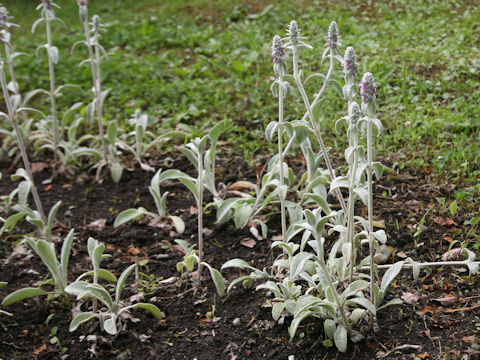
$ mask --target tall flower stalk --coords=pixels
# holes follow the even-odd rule
[[[320,129],[313,115],[312,107],[305,90],[301,79],[298,64],[299,59],[298,52],[299,48],[305,48],[312,49],[312,47],[301,40],[306,39],[300,36],[300,29],[298,29],[297,21],[291,21],[291,22],[287,31],[289,41],[284,47],[292,51],[293,63],[293,74],[294,80],[302,98],[311,124],[316,138],[321,150],[324,155],[325,164],[332,179],[335,177],[334,171],[322,137]],[[333,62],[335,57],[335,53],[338,45],[338,32],[335,21],[331,23],[328,34],[328,47],[330,50],[330,63],[329,72],[331,72],[333,68]],[[339,189],[336,189],[335,194],[345,214],[347,210],[345,202]]]
[[[16,95],[19,95],[19,89],[14,72],[13,61],[12,47],[10,43],[10,38],[11,36],[9,30],[10,26],[19,26],[15,24],[9,22],[11,18],[8,11],[4,6],[0,6],[0,41],[4,43],[5,61],[8,66],[10,77],[10,83],[7,84],[9,89]]]
[[[6,105],[8,114],[8,118],[11,122],[16,134],[18,143],[20,150],[25,170],[28,176],[29,180],[31,184],[31,190],[35,204],[36,208],[42,219],[45,224],[47,221],[43,208],[34,180],[31,169],[30,163],[23,140],[23,138],[20,132],[17,120],[17,112],[13,109],[12,105],[12,101],[9,92],[4,70],[4,62],[0,60],[0,80],[4,98]]]
[[[379,123],[379,120],[375,118],[377,86],[374,81],[372,73],[366,72],[363,77],[360,86],[360,91],[362,98],[362,111],[365,116],[366,124],[367,152],[367,173],[368,195],[368,234],[370,263],[370,296],[375,306],[376,306],[374,292],[375,275],[374,268],[374,246],[373,223],[373,180],[372,176],[373,172],[373,136],[372,123]]]
[[[350,165],[349,174],[349,196],[347,204],[347,243],[350,244],[350,261],[349,282],[353,281],[354,268],[356,257],[356,251],[354,237],[354,229],[355,221],[354,217],[355,199],[355,188],[357,184],[358,158],[358,122],[361,116],[360,106],[355,102],[351,102],[349,109],[349,114],[347,118],[348,128],[347,133],[349,138],[350,146],[347,157],[347,161]]]
[[[35,22],[32,28],[32,32],[34,32],[36,27],[41,21],[45,21],[47,43],[43,46],[47,50],[50,86],[50,90],[49,95],[50,95],[51,113],[53,132],[53,146],[55,169],[56,167],[58,153],[59,133],[56,106],[56,98],[55,75],[54,65],[58,63],[59,56],[57,47],[52,45],[52,37],[51,24],[53,20],[57,19],[54,12],[53,7],[59,7],[50,0],[43,0],[36,8],[41,10],[41,18]]]
[[[274,36],[272,46],[272,54],[274,65],[274,73],[278,77],[276,81],[278,84],[278,126],[277,130],[278,142],[278,153],[279,183],[280,184],[278,193],[279,193],[281,212],[281,228],[283,241],[286,241],[286,211],[285,206],[286,192],[286,187],[284,183],[284,172],[283,139],[284,117],[284,99],[288,90],[288,83],[284,82],[283,78],[286,73],[286,69],[285,54],[281,38],[277,35]]]
[[[90,29],[88,18],[88,13],[87,0],[76,0],[79,7],[79,17],[84,30],[85,41],[81,41],[75,44],[74,47],[79,43],[85,44],[88,50],[89,57],[86,61],[90,62],[90,66],[92,78],[93,90],[95,98],[92,111],[96,111],[98,124],[99,135],[102,145],[104,161],[108,165],[109,163],[109,154],[107,145],[105,139],[105,133],[103,123],[103,99],[106,94],[102,94],[101,77],[101,54],[104,50],[99,43],[100,31],[101,26],[99,16],[95,14],[92,18],[92,31]],[[93,37],[90,35],[93,31]]]

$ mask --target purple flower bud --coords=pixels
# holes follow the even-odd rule
[[[274,63],[280,62],[284,62],[284,56],[285,54],[282,41],[280,37],[281,36],[275,35],[272,42],[272,55]]]
[[[375,110],[377,90],[377,85],[375,84],[373,75],[367,71],[364,75],[360,84],[360,93],[362,97],[362,110],[364,114],[368,116],[372,116],[375,114]]]
[[[93,29],[96,33],[97,32],[100,30],[100,19],[98,15],[94,15],[92,18],[93,25]]]
[[[51,0],[42,0],[42,1],[44,5],[47,10],[52,10],[52,4]]]
[[[9,25],[8,18],[9,20],[9,15],[8,11],[5,7],[1,6],[0,9],[0,29],[4,29],[8,28],[10,24]]]
[[[338,33],[338,29],[337,25],[335,21],[332,21],[329,27],[328,31],[327,42],[327,46],[332,49],[336,49],[339,44],[338,39],[339,38]]]
[[[355,51],[353,47],[347,47],[344,57],[344,66],[343,71],[345,75],[347,81],[350,80],[354,80],[351,82],[354,82],[358,74],[358,64],[356,61],[356,55]]]
[[[79,6],[86,6],[87,4],[87,0],[77,0],[78,7]]]
[[[289,37],[289,41],[294,45],[298,45],[299,41],[300,34],[300,30],[298,29],[298,25],[296,21],[294,20],[292,20],[289,25],[289,28],[287,29],[287,33]]]
[[[357,102],[352,102],[349,107],[348,114],[349,112],[348,117],[349,122],[351,125],[355,125],[357,123],[361,116],[361,111],[360,107]]]

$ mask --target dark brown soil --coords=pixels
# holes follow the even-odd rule
[[[145,300],[156,304],[165,314],[164,320],[157,320],[147,313],[135,310],[120,335],[112,337],[96,328],[89,333],[87,326],[70,334],[68,330],[73,305],[59,299],[46,299],[29,300],[4,310],[15,314],[11,317],[0,315],[0,359],[60,359],[62,346],[71,359],[88,359],[95,353],[101,359],[287,359],[291,354],[297,359],[372,359],[384,355],[390,359],[448,359],[474,358],[479,355],[473,350],[480,342],[480,310],[479,279],[457,269],[433,269],[429,274],[422,270],[420,279],[413,281],[410,272],[405,272],[393,283],[388,298],[417,295],[418,301],[382,310],[378,315],[379,331],[358,344],[350,344],[346,355],[322,346],[323,337],[322,324],[311,320],[304,323],[293,342],[289,342],[288,327],[291,319],[287,317],[282,325],[272,321],[265,292],[252,289],[238,289],[222,299],[216,295],[212,281],[205,275],[202,290],[194,296],[190,284],[178,284],[176,265],[183,257],[173,239],[182,239],[193,245],[196,240],[196,216],[193,211],[194,201],[182,186],[174,182],[161,189],[170,192],[167,205],[171,214],[180,216],[186,223],[186,231],[179,236],[168,223],[150,227],[148,221],[132,222],[115,229],[112,225],[116,215],[124,209],[142,206],[154,212],[155,206],[148,190],[152,174],[137,169],[125,173],[120,183],[115,184],[108,178],[99,186],[87,176],[81,181],[59,179],[48,185],[39,185],[41,197],[48,209],[58,200],[63,201],[54,233],[59,241],[74,226],[76,233],[71,262],[71,280],[90,268],[85,242],[91,236],[105,243],[111,257],[102,264],[117,275],[136,260],[146,260],[140,271],[141,286]],[[402,171],[385,175],[376,188],[376,212],[378,219],[385,220],[390,245],[395,249],[393,262],[398,260],[401,252],[418,260],[430,261],[439,259],[462,228],[464,214],[460,213],[452,220],[434,199],[439,196],[451,198],[451,189],[440,186],[434,177],[423,172]],[[273,257],[269,240],[257,241],[252,249],[242,246],[241,240],[253,237],[248,230],[238,230],[231,224],[215,225],[215,211],[206,214],[205,225],[211,232],[206,236],[205,260],[218,269],[228,260],[235,257],[243,258],[258,268],[269,267]],[[27,223],[21,223],[13,232],[2,236],[0,280],[9,282],[8,286],[0,289],[0,299],[16,289],[27,286],[37,286],[48,272],[34,255],[27,253],[9,257],[21,235],[35,230]],[[218,177],[226,185],[238,180],[256,181],[256,176],[238,157],[220,161]],[[190,167],[182,157],[172,154],[154,163],[156,168],[174,167],[187,171]],[[435,207],[428,215],[419,241],[422,245],[415,249],[412,229],[431,205]],[[5,180],[0,185],[0,193],[4,194],[13,187],[8,175],[14,172],[10,163],[3,161],[0,165]],[[276,235],[277,215],[272,215],[269,224],[269,237]],[[38,185],[51,175],[48,168],[36,174]],[[56,326],[59,343],[50,344],[51,332]],[[105,227],[99,230],[92,222],[104,219]],[[238,276],[238,272],[224,272],[229,281]],[[125,292],[126,297],[135,293],[130,289]]]

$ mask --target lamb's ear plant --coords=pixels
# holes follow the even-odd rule
[[[71,251],[72,244],[74,237],[74,229],[72,229],[64,239],[60,255],[60,259],[58,259],[54,243],[46,241],[42,239],[37,239],[26,237],[24,240],[28,245],[40,258],[45,266],[48,268],[51,278],[50,280],[43,282],[43,285],[49,284],[56,286],[53,294],[60,295],[65,294],[65,289],[68,284],[68,267]],[[16,291],[7,296],[2,302],[2,305],[6,306],[11,305],[25,299],[48,294],[48,292],[40,288],[27,287]]]
[[[198,267],[199,261],[199,253],[195,248],[196,245],[189,246],[187,242],[180,239],[176,239],[175,242],[186,252],[182,260],[176,264],[177,271],[181,274],[180,285],[184,279],[187,286],[188,286],[188,282],[189,274],[193,272],[196,264]],[[220,296],[223,296],[225,292],[225,281],[223,277],[220,272],[204,261],[203,264],[209,271],[212,279],[216,288],[217,292]]]
[[[122,139],[117,141],[118,146],[123,150],[131,152],[142,169],[146,171],[155,171],[153,168],[144,162],[144,158],[151,149],[161,143],[166,141],[171,138],[176,137],[185,138],[188,134],[178,131],[169,131],[164,133],[157,137],[150,131],[148,129],[149,118],[147,114],[143,114],[138,108],[131,119],[129,119],[129,123],[134,125],[134,130],[126,134]]]
[[[112,335],[117,335],[123,328],[122,316],[130,310],[134,308],[141,308],[147,310],[157,318],[162,319],[162,313],[156,305],[142,302],[128,305],[124,305],[121,296],[126,284],[127,279],[135,269],[136,264],[132,264],[122,273],[116,282],[115,293],[114,298],[105,287],[97,283],[91,283],[82,280],[71,283],[65,290],[68,293],[77,297],[77,300],[92,298],[101,303],[103,307],[93,311],[81,312],[74,317],[70,324],[70,331],[74,331],[81,325],[95,318],[100,322],[101,329]]]
[[[55,71],[54,66],[59,62],[59,52],[57,47],[52,44],[52,38],[51,23],[55,20],[59,20],[56,16],[53,8],[55,7],[59,8],[59,6],[50,0],[43,0],[36,8],[41,11],[41,17],[35,21],[32,27],[32,34],[41,22],[45,22],[46,30],[46,37],[47,43],[38,48],[45,48],[47,53],[48,61],[50,85],[50,90],[49,92],[51,108],[51,115],[53,130],[53,144],[54,150],[53,152],[55,165],[57,160],[57,152],[60,135],[59,134],[56,104],[56,98],[58,95],[55,83]]]
[[[180,217],[172,215],[168,215],[166,206],[166,202],[169,192],[161,193],[160,185],[164,182],[172,179],[166,171],[165,174],[161,168],[152,178],[149,190],[155,202],[157,210],[157,213],[153,213],[142,207],[127,209],[118,214],[114,222],[114,227],[117,227],[135,219],[138,220],[145,216],[161,221],[166,218],[170,220],[173,224],[177,233],[182,234],[185,229],[185,224]]]
[[[104,49],[99,43],[101,26],[100,19],[96,14],[92,19],[92,30],[90,30],[88,19],[88,9],[86,0],[77,0],[79,8],[79,16],[83,26],[85,39],[74,44],[73,49],[78,44],[84,44],[88,50],[89,58],[83,61],[80,65],[90,63],[93,87],[93,92],[94,98],[87,108],[87,113],[92,122],[96,111],[100,139],[103,152],[103,160],[109,167],[109,150],[106,143],[103,122],[103,103],[110,89],[102,90],[101,81],[101,61],[102,57],[107,55]],[[90,35],[92,31],[93,36]]]
[[[18,124],[17,116],[23,109],[18,107],[20,100],[20,96],[16,95],[10,96],[7,85],[4,70],[4,63],[0,59],[0,78],[3,94],[7,109],[7,114],[0,112],[0,116],[1,116],[9,120],[14,128],[21,154],[25,170],[31,185],[31,190],[36,208],[43,222],[47,221],[37,189],[35,185],[30,163],[22,135],[20,132]]]

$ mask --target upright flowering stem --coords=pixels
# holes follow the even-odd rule
[[[358,162],[358,156],[357,152],[358,144],[358,131],[357,124],[361,114],[360,106],[356,102],[352,102],[349,107],[348,128],[349,142],[351,142],[353,162],[348,161],[350,164],[350,169],[349,196],[347,205],[348,209],[347,220],[348,220],[347,227],[347,243],[351,245],[349,280],[351,283],[353,280],[354,266],[356,258],[356,251],[354,237],[354,223],[355,191]]]
[[[92,75],[94,86],[96,110],[98,119],[99,135],[103,147],[104,159],[107,164],[109,163],[108,150],[105,140],[103,124],[103,113],[102,109],[103,103],[101,88],[101,66],[100,68],[101,56],[98,41],[99,38],[100,22],[98,15],[96,15],[92,18],[93,24],[95,47],[95,54],[93,55],[92,43],[91,42],[88,25],[88,13],[84,21],[84,29],[89,51]]]
[[[101,92],[100,61],[100,54],[96,45],[95,48],[95,53],[93,49],[94,45],[92,42],[88,21],[88,15],[87,0],[77,0],[79,7],[79,16],[84,28],[84,33],[86,41],[86,45],[88,50],[90,62],[92,78],[92,82],[95,96],[95,105],[98,121],[99,136],[101,140],[103,150],[104,160],[108,165],[108,149],[105,140],[103,122],[103,115],[102,106],[103,104]],[[99,20],[98,16],[94,16],[93,20],[94,30],[94,38],[95,42],[98,42]]]
[[[362,79],[360,88],[362,97],[362,111],[366,117],[367,155],[367,172],[368,194],[368,236],[369,244],[370,266],[370,292],[371,300],[375,306],[377,305],[374,294],[375,273],[374,272],[374,250],[373,227],[373,180],[372,176],[373,172],[373,151],[372,124],[374,119],[376,107],[376,89],[377,87],[374,82],[374,76],[370,73],[365,73]]]
[[[285,187],[284,180],[284,171],[283,164],[284,160],[283,151],[283,139],[284,117],[284,103],[285,91],[283,77],[284,76],[286,67],[285,62],[283,45],[280,37],[276,35],[273,40],[272,47],[272,53],[274,64],[274,71],[278,78],[278,121],[279,125],[277,130],[278,142],[278,152],[279,160],[278,158],[280,189],[279,193],[281,212],[281,222],[282,240],[286,242],[286,219],[285,200],[286,192],[284,191]]]
[[[201,275],[203,266],[202,261],[203,263],[203,192],[204,188],[203,179],[203,152],[199,151],[198,164],[198,177],[197,181],[198,201],[197,205],[198,217],[198,243],[199,255],[198,270],[197,283],[199,288],[201,281]]]
[[[11,51],[9,26],[16,25],[9,22],[10,17],[8,10],[4,7],[0,5],[0,25],[1,37],[0,41],[4,43],[5,59],[9,69],[10,76],[11,82],[13,85],[13,91],[15,95],[19,95],[19,91],[15,76],[13,65],[13,57]]]
[[[56,109],[55,80],[54,64],[54,60],[51,54],[52,45],[51,24],[53,11],[51,7],[51,0],[45,1],[45,18],[46,28],[48,61],[50,84],[50,92],[51,112],[53,128],[54,153],[54,157],[55,169],[56,169],[58,145],[59,139],[58,125]]]
[[[298,49],[299,45],[307,45],[300,41],[299,30],[295,21],[291,21],[288,31],[290,40],[289,44],[293,55],[293,73],[294,79],[305,105],[309,119],[314,131],[317,141],[324,156],[325,163],[332,179],[335,177],[332,165],[328,154],[318,125],[313,116],[311,105],[300,78],[298,66]],[[345,201],[339,189],[336,189],[335,194],[345,214],[347,211]],[[333,69],[333,47],[330,48],[331,53],[330,60],[330,70]]]
[[[44,223],[46,223],[46,217],[43,208],[34,180],[31,170],[31,167],[23,140],[18,125],[15,111],[12,107],[10,96],[7,86],[4,69],[4,65],[3,61],[0,61],[0,80],[9,118],[15,131],[25,169],[29,178],[31,185],[31,191],[34,199],[35,205]]]

